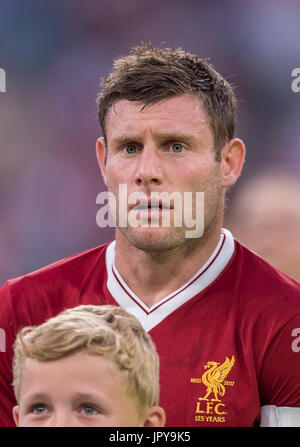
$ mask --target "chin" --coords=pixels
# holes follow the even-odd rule
[[[123,235],[130,244],[139,249],[146,251],[166,251],[174,249],[182,245],[187,240],[185,236],[185,230],[181,228],[165,228],[159,227],[155,228],[145,227],[138,228],[124,228],[120,229]]]

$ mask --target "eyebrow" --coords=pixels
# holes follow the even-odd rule
[[[26,397],[26,400],[31,400],[32,402],[32,400],[36,401],[41,400],[45,400],[49,399],[49,396],[47,394],[43,393],[35,393],[37,394],[28,395],[30,396]]]
[[[114,143],[120,144],[124,144],[130,142],[132,142],[140,140],[141,136],[139,136],[136,134],[127,134],[129,135],[122,134],[122,135],[114,137],[113,138]]]
[[[36,393],[26,397],[26,405],[34,403],[44,402],[48,402],[51,400],[49,395],[48,395],[44,393]],[[72,399],[73,403],[75,402],[75,404],[79,401],[86,401],[91,403],[96,401],[97,397],[93,394],[85,393],[81,393],[79,392],[74,395]]]
[[[28,407],[34,404],[43,403],[50,404],[48,403],[52,401],[51,400],[50,396],[44,393],[36,393],[34,394],[25,396],[23,401],[22,398],[19,403],[19,405],[24,405],[25,408],[30,408]]]
[[[177,133],[173,132],[175,133],[164,133],[154,134],[154,139],[156,140],[171,141],[184,141],[191,142],[195,140],[195,136],[191,135]],[[123,134],[115,137],[114,136],[113,141],[118,144],[125,144],[125,143],[138,141],[141,139],[141,135],[135,134]]]
[[[108,412],[110,407],[108,402],[107,402],[105,397],[101,395],[100,396],[93,394],[86,393],[82,393],[78,392],[72,398],[72,405],[75,407],[80,404],[84,403],[92,405],[95,405],[102,413],[106,413]]]
[[[94,394],[84,393],[79,392],[74,395],[74,400],[93,400],[95,399],[95,395]]]

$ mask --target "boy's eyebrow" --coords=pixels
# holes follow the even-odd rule
[[[90,393],[85,393],[79,392],[75,394],[74,397],[76,398],[83,399],[81,398],[86,399],[93,398],[94,396],[94,394]]]
[[[78,392],[72,398],[72,405],[76,407],[78,405],[84,403],[93,405],[94,404],[104,412],[104,413],[108,411],[109,407],[107,400],[107,398],[101,394],[88,393],[84,393]]]
[[[26,401],[42,401],[49,400],[49,395],[45,393],[35,393],[31,395],[29,395],[26,397]],[[79,392],[74,395],[74,401],[85,400],[94,400],[95,398],[95,394],[89,393],[83,393]]]
[[[79,392],[74,395],[72,400],[75,402],[84,400],[89,401],[95,401],[96,397],[99,396],[93,393],[85,393]]]
[[[40,401],[49,399],[49,395],[48,395],[45,393],[36,393],[26,396],[26,400],[29,401],[27,400],[32,400],[36,401],[40,400],[42,400]]]

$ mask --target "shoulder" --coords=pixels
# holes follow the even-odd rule
[[[109,243],[107,243],[102,245],[74,254],[45,266],[27,274],[9,280],[5,283],[11,288],[16,289],[27,283],[31,283],[48,280],[53,280],[65,278],[81,279],[84,276],[97,264],[105,264],[105,252]]]
[[[264,404],[273,404],[279,406],[300,406],[300,387],[299,383],[300,357],[298,353],[300,326],[300,284],[268,263],[257,254],[235,240],[235,251],[232,265],[233,269],[227,279],[229,285],[230,275],[233,279],[234,295],[234,306],[235,316],[239,330],[240,339],[248,352],[252,351],[261,388],[261,399]],[[293,396],[290,400],[287,396]],[[286,377],[290,378],[286,382]]]
[[[300,293],[300,283],[294,280],[290,277],[273,266],[253,251],[240,243],[239,241],[235,240],[235,251],[236,259],[240,272],[244,281],[248,281],[248,285],[255,280],[257,283],[252,285],[258,287],[263,285],[265,292],[275,290],[279,285],[283,291],[285,290],[291,293]]]
[[[300,284],[270,264],[254,252],[244,246],[239,242],[235,240],[234,274],[236,283],[245,300],[259,311],[268,311],[268,314],[283,316],[300,314]]]
[[[99,283],[104,280],[106,273],[105,255],[106,249],[109,243],[91,249],[83,251],[65,258],[25,275],[8,280],[0,290],[0,309],[3,315],[9,313],[13,315],[12,319],[26,320],[27,324],[36,320],[36,315],[43,317],[51,316],[66,307],[70,307],[80,301],[80,297],[85,292],[87,296],[91,290],[95,290],[96,280],[99,289]]]

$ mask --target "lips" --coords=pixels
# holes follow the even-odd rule
[[[159,211],[157,210],[164,211],[164,210],[168,211],[173,208],[173,204],[167,203],[160,199],[161,200],[153,199],[148,199],[148,201],[141,201],[136,205],[132,207],[132,209],[142,211]]]

